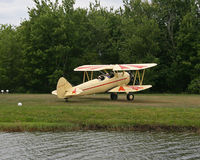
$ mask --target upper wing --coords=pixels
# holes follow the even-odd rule
[[[113,70],[117,70],[115,71],[120,70],[118,71],[123,70],[141,70],[156,66],[158,64],[154,63],[148,63],[144,64],[123,64],[115,65],[113,69]]]
[[[98,71],[108,69],[112,69],[114,71],[132,70],[141,70],[149,68],[158,65],[155,63],[148,63],[144,64],[123,64],[107,65],[86,65],[80,66],[74,69],[74,71]]]
[[[82,65],[84,66],[80,66],[74,69],[74,71],[98,71],[108,69],[113,69],[113,65]]]

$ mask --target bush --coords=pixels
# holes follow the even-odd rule
[[[188,87],[188,91],[191,93],[200,94],[200,77],[197,77],[199,78],[194,78],[196,79],[192,80]]]

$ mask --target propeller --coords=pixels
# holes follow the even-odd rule
[[[128,85],[132,85],[134,80],[134,73],[133,75],[132,71],[126,71],[128,72],[130,76],[130,80]]]

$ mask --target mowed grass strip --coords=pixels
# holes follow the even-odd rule
[[[58,99],[52,95],[48,94],[4,94],[0,96],[0,131],[64,131],[92,129],[100,130],[152,130],[185,130],[200,131],[200,95],[163,95],[159,94],[155,95],[136,95],[134,103],[126,100],[125,95],[119,95],[119,101],[111,101],[108,94],[82,97],[71,99],[67,102],[61,99]],[[17,106],[17,102],[22,102],[23,106]]]

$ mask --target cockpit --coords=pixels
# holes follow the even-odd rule
[[[93,73],[93,71],[89,72],[88,71],[84,71],[83,78],[83,83],[90,80],[96,79],[100,81],[104,81],[106,79],[110,79],[114,77],[115,77],[115,73],[114,71],[110,71],[102,70],[104,71],[99,71],[100,74],[97,73],[99,72]],[[97,78],[94,78],[95,77]]]
[[[101,81],[105,80],[106,77],[109,78],[109,79],[114,77],[114,73],[112,72],[108,73],[108,71],[105,75],[104,72],[101,76],[100,74],[97,79]]]

